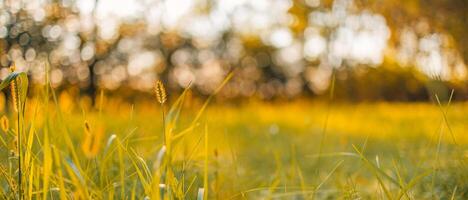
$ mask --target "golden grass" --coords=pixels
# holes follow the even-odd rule
[[[34,94],[25,105],[24,117],[21,111],[23,106],[18,107],[20,112],[11,113],[18,118],[15,131],[4,127],[1,139],[0,154],[4,158],[0,163],[0,198],[7,199],[223,199],[288,199],[292,198],[313,199],[339,198],[346,199],[432,199],[442,198],[463,199],[468,193],[467,152],[468,139],[465,135],[468,103],[455,103],[448,107],[444,104],[414,103],[364,103],[360,104],[336,103],[328,109],[326,103],[301,100],[290,102],[267,103],[253,100],[237,105],[232,105],[220,100],[209,106],[210,101],[217,100],[212,96],[204,100],[191,98],[190,90],[186,90],[176,98],[167,99],[162,82],[157,82],[155,91],[159,106],[152,100],[139,99],[132,103],[109,97],[103,91],[99,97],[97,109],[91,106],[86,98],[78,98],[69,91],[64,91],[58,95],[49,86],[33,88]],[[9,144],[15,141],[18,134],[17,155],[9,155],[12,148]],[[322,139],[325,119],[327,119],[327,138]],[[26,99],[20,90],[18,98],[22,104]],[[169,106],[165,116],[163,106],[166,102]],[[17,72],[10,79],[21,77]],[[220,91],[226,79],[215,92]],[[1,118],[2,128],[5,120],[5,116]],[[1,83],[2,88],[9,85]]]

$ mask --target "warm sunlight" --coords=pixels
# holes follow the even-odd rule
[[[468,199],[468,83],[468,4],[466,0],[399,0],[377,1],[354,0],[21,0],[0,0],[0,170],[0,199],[128,199],[161,200],[184,199],[389,199]]]

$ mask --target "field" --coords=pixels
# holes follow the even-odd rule
[[[24,116],[12,111],[2,119],[0,196],[5,199],[19,197],[31,199],[253,199],[466,199],[468,195],[468,137],[465,133],[468,128],[468,104],[464,103],[432,103],[362,103],[326,102],[305,100],[283,101],[268,103],[254,100],[236,103],[214,98],[202,99],[191,97],[190,92],[183,93],[179,96],[169,95],[169,100],[160,104],[156,99],[142,98],[123,100],[101,92],[96,101],[96,106],[91,106],[89,98],[81,98],[68,91],[56,93],[48,89],[37,89],[34,96],[27,100]],[[15,137],[20,132],[20,153]],[[20,171],[18,169],[18,158],[22,161]],[[21,185],[17,176],[21,170]]]
[[[0,0],[0,200],[264,200],[468,200],[468,0],[150,0]]]

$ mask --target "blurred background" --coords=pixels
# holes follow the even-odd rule
[[[50,69],[51,85],[59,91],[74,89],[79,96],[87,95],[93,99],[98,91],[103,90],[123,96],[149,95],[156,80],[162,79],[170,93],[178,93],[191,83],[195,94],[201,96],[211,95],[229,72],[234,72],[233,78],[218,95],[222,98],[235,99],[255,99],[267,100],[301,98],[326,98],[334,81],[335,98],[352,101],[429,101],[435,92],[446,99],[451,90],[455,90],[455,100],[468,100],[467,69],[468,51],[468,0],[408,0],[394,1],[372,0],[137,0],[0,0],[0,77],[5,77],[9,72],[9,66],[14,62],[18,70],[27,72],[33,85],[44,85],[46,77],[46,69]]]

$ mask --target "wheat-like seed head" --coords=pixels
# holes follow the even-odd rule
[[[18,97],[19,92],[18,89],[17,81],[15,78],[10,84],[10,88],[12,100],[13,105],[15,112],[18,112],[19,110],[20,102],[19,104]]]
[[[11,95],[12,97],[13,106],[15,111],[18,112],[20,104],[18,100],[18,94],[19,94],[17,81],[16,77],[10,84]],[[10,71],[13,72],[16,70],[16,66],[14,62],[10,67]]]
[[[163,83],[159,80],[158,80],[155,85],[154,92],[155,90],[155,94],[157,99],[160,104],[164,104],[167,99],[166,93]]]
[[[5,116],[2,116],[0,120],[1,120],[1,127],[4,132],[7,132],[9,128],[9,122],[8,118],[4,115]]]

